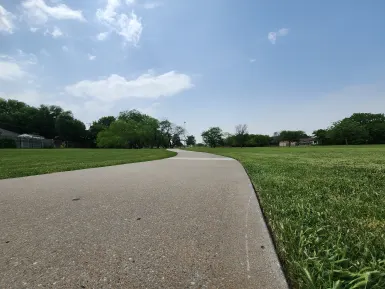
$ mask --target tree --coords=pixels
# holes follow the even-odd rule
[[[322,129],[318,129],[313,132],[313,134],[315,138],[318,142],[318,144],[322,145],[326,145],[330,143],[329,133],[328,130]]]
[[[247,139],[245,145],[249,147],[260,147],[269,146],[270,142],[270,136],[266,135],[250,134],[251,135],[247,135]]]
[[[306,138],[307,136],[305,132],[301,131],[287,131],[285,130],[280,132],[280,139],[284,141],[288,141],[290,146],[292,142],[297,142],[302,138]]]
[[[235,137],[237,144],[237,146],[241,146],[242,147],[244,146],[247,139],[247,133],[248,135],[247,126],[246,124],[240,124],[236,126],[235,131]]]
[[[349,118],[346,118],[342,120],[335,122],[332,126],[329,131],[329,136],[333,139],[336,144],[362,144],[367,143],[369,136],[368,130],[358,122],[354,121]]]
[[[182,142],[181,141],[180,135],[176,134],[174,134],[172,138],[172,147],[179,147],[183,146]]]
[[[189,135],[191,136],[187,136],[186,143],[187,146],[194,146],[196,144],[196,140],[194,135]]]
[[[222,130],[218,127],[212,127],[202,133],[202,138],[205,144],[211,146],[209,147],[214,147],[214,148],[218,146],[223,145],[223,134]]]
[[[61,113],[56,119],[55,127],[57,132],[60,139],[67,141],[73,141],[78,142],[84,140],[86,132],[86,129],[84,123],[79,120],[75,119],[70,111],[66,111],[66,112]]]
[[[380,143],[384,143],[385,141],[385,115],[383,114],[361,113],[354,113],[353,115],[349,117],[349,119],[360,124],[367,131],[368,135],[368,137],[367,142],[373,144]]]
[[[166,119],[167,120],[164,120],[159,123],[160,129],[160,131],[166,143],[166,147],[171,147],[172,143],[171,144],[172,136],[172,131],[173,127],[171,122]]]
[[[89,130],[89,135],[90,139],[93,144],[96,144],[96,140],[98,133],[108,128],[116,119],[114,116],[104,116],[106,117],[101,117],[98,121],[94,121],[90,127]]]

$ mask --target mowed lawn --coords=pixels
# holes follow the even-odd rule
[[[241,148],[195,149],[235,158],[242,163],[249,175],[258,193],[263,210],[273,234],[277,250],[289,280],[293,288],[385,288],[385,146],[337,147]]]
[[[174,156],[176,153],[161,149],[137,149],[133,150],[125,149],[0,149],[0,179],[19,177],[57,172],[115,165],[122,164],[131,163],[161,159]]]

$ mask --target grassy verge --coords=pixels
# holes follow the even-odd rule
[[[209,152],[235,158],[243,164],[258,192],[265,215],[273,232],[274,239],[287,276],[293,288],[385,288],[385,146],[370,146],[352,147],[263,148],[223,148],[215,149],[203,148],[195,150]]]
[[[66,171],[122,164],[162,159],[176,155],[176,153],[161,149],[142,149],[138,150],[118,149],[0,149],[0,179],[10,178]]]

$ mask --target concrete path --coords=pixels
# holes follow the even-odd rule
[[[243,167],[235,160],[202,153],[178,151],[177,157],[163,160],[5,180],[0,181],[0,288],[245,288],[278,289],[287,287],[260,211],[258,203]]]

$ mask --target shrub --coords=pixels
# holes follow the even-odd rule
[[[14,148],[18,147],[16,145],[16,141],[14,139],[2,138],[4,139],[0,139],[0,148]]]

